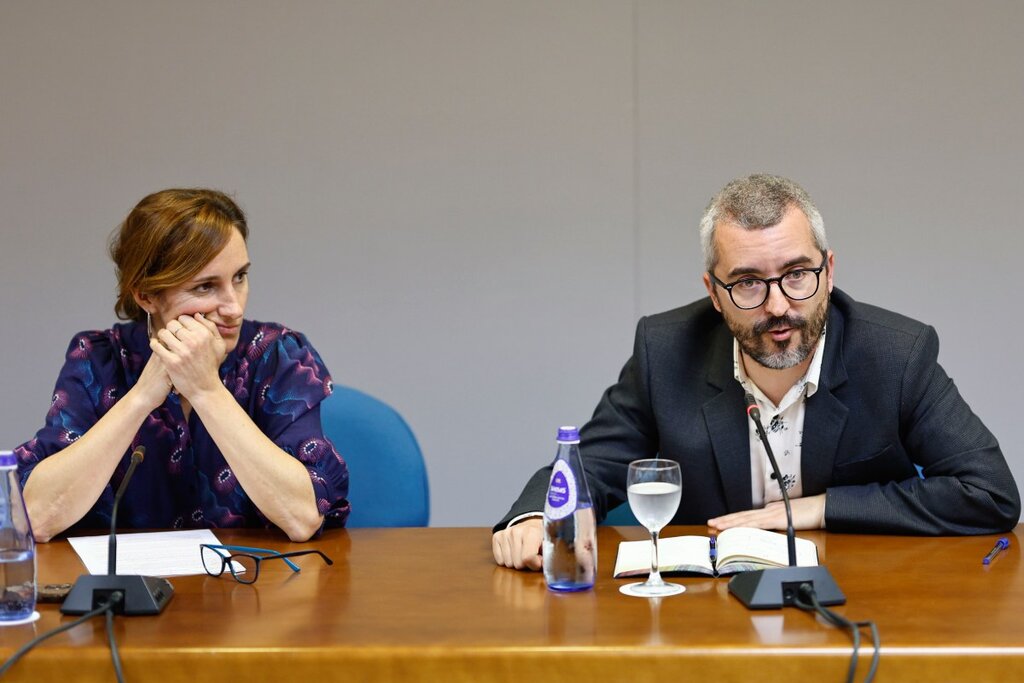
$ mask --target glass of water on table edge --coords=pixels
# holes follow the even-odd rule
[[[678,584],[665,583],[660,576],[658,554],[658,533],[675,515],[681,500],[681,472],[678,462],[664,459],[642,459],[629,464],[627,479],[627,495],[630,507],[637,520],[650,531],[652,540],[651,572],[646,582],[629,584],[619,587],[623,594],[638,597],[660,597],[678,594],[685,591],[685,587]]]

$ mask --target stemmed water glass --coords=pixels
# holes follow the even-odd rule
[[[619,587],[623,594],[638,597],[658,597],[674,595],[685,591],[685,586],[663,582],[660,574],[658,554],[658,536],[660,531],[675,515],[681,499],[681,472],[678,462],[664,459],[642,459],[629,464],[627,479],[627,495],[630,507],[637,520],[650,531],[652,542],[651,572],[646,582],[629,584]]]

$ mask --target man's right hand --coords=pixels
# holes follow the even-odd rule
[[[505,567],[538,571],[542,569],[543,564],[542,560],[541,547],[543,539],[543,523],[541,518],[529,518],[507,528],[494,533],[492,537],[492,551],[497,564]]]

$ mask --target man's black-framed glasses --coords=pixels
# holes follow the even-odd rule
[[[301,568],[288,558],[312,554],[318,555],[330,566],[334,562],[321,551],[313,549],[281,553],[273,550],[243,546],[208,544],[200,544],[202,561],[205,571],[211,576],[217,577],[222,575],[225,569],[229,570],[233,578],[240,583],[249,584],[255,583],[259,575],[260,566],[263,560],[274,559],[282,559],[295,572],[299,572]]]
[[[738,308],[746,310],[758,308],[767,301],[772,283],[777,284],[781,292],[789,299],[799,301],[811,298],[817,293],[820,282],[820,274],[825,268],[828,256],[823,254],[823,261],[818,268],[796,268],[776,277],[766,278],[743,277],[731,283],[725,283],[709,271],[709,275],[714,282],[727,291],[734,305]]]

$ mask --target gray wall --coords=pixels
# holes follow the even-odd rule
[[[0,444],[20,444],[39,427],[67,341],[75,331],[112,323],[113,274],[104,250],[108,233],[143,194],[171,185],[209,185],[233,192],[250,216],[253,288],[248,317],[279,321],[307,332],[339,382],[376,394],[401,410],[420,438],[432,478],[434,525],[487,525],[501,515],[531,471],[551,458],[557,425],[584,421],[629,354],[636,318],[702,296],[696,222],[709,197],[732,177],[763,169],[790,175],[805,184],[823,211],[837,257],[837,283],[857,298],[890,307],[935,324],[943,340],[941,361],[1000,440],[1019,481],[1024,482],[1024,437],[1013,416],[1021,383],[1019,254],[1024,243],[1013,202],[1021,195],[1024,46],[1017,35],[1024,13],[1020,2],[616,2],[606,1],[178,2],[1,2],[0,7],[0,299],[5,324],[0,367],[5,399],[0,414]]]

